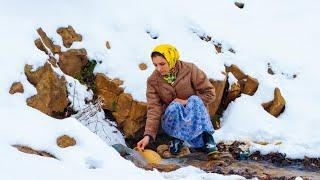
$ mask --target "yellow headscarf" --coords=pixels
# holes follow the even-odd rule
[[[162,44],[155,47],[152,52],[158,52],[164,56],[169,65],[170,70],[174,68],[178,59],[180,58],[179,53],[177,49],[173,46],[169,44]]]

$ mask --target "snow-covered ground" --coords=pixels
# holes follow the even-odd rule
[[[205,71],[209,77],[216,79],[224,78],[220,72],[224,70],[224,64],[236,64],[246,73],[257,79],[260,83],[259,88],[254,96],[243,95],[229,106],[222,119],[222,128],[215,133],[217,141],[239,140],[271,142],[266,146],[253,144],[252,150],[260,150],[265,153],[272,151],[282,152],[293,158],[320,157],[320,116],[318,112],[320,96],[319,85],[319,63],[318,47],[320,26],[317,22],[320,13],[318,9],[320,2],[316,0],[293,1],[289,0],[246,0],[244,9],[237,8],[232,0],[227,1],[211,0],[185,1],[170,0],[154,1],[143,0],[131,1],[116,0],[74,1],[37,1],[0,0],[0,33],[1,47],[0,60],[1,64],[0,77],[0,110],[1,114],[0,141],[1,162],[0,167],[0,179],[68,179],[72,178],[83,179],[115,179],[125,176],[135,179],[156,178],[179,179],[217,179],[221,178],[236,179],[240,177],[224,177],[213,174],[207,174],[195,168],[187,168],[171,173],[160,173],[156,171],[145,171],[137,168],[131,163],[123,159],[108,144],[114,142],[101,139],[72,117],[61,121],[53,119],[26,105],[25,100],[36,93],[35,89],[26,79],[23,69],[25,63],[40,67],[45,61],[47,56],[35,47],[33,41],[38,37],[36,30],[39,26],[58,44],[62,45],[61,37],[56,33],[56,29],[62,26],[72,25],[77,32],[83,35],[83,41],[74,43],[71,48],[86,48],[90,58],[103,61],[94,70],[124,80],[125,91],[131,93],[135,99],[145,101],[146,79],[154,69],[149,56],[153,47],[161,43],[169,43],[175,45],[180,52],[182,60],[193,62]],[[287,103],[285,112],[276,119],[263,110],[260,104],[273,98],[274,87],[279,87]],[[41,150],[45,150],[55,155],[59,160],[24,154],[10,146],[14,144],[20,144]],[[237,54],[228,53],[216,54],[213,45],[199,39],[198,35],[211,35],[214,40],[221,43],[225,48],[232,47]],[[62,149],[56,146],[56,137],[66,133],[77,140],[77,146]],[[9,95],[8,91],[13,81],[21,81],[25,89],[24,94]],[[142,72],[137,65],[142,62],[148,64],[148,69]],[[272,76],[266,72],[269,62],[276,74]],[[110,42],[111,50],[105,47],[106,40]],[[84,108],[82,103],[75,104],[79,109]],[[155,40],[150,36],[159,36]],[[277,142],[283,142],[279,145],[273,145]],[[298,78],[291,78],[295,73]],[[93,166],[97,169],[88,169]],[[80,95],[84,91],[79,90]]]

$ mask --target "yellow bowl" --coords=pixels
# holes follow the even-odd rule
[[[156,152],[152,150],[148,149],[143,150],[136,147],[133,149],[140,153],[141,156],[145,158],[145,160],[149,163],[159,164],[160,163],[162,159],[160,155]]]

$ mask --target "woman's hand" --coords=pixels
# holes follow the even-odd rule
[[[186,105],[188,101],[186,100],[181,99],[177,98],[175,98],[174,101],[179,103],[183,105]]]
[[[149,136],[145,136],[144,138],[137,143],[137,148],[138,148],[142,150],[144,150],[145,146],[147,146],[150,140],[150,137]]]

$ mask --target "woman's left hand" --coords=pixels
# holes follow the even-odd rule
[[[179,103],[185,105],[187,104],[187,100],[179,99],[180,98],[175,98],[174,101]]]

